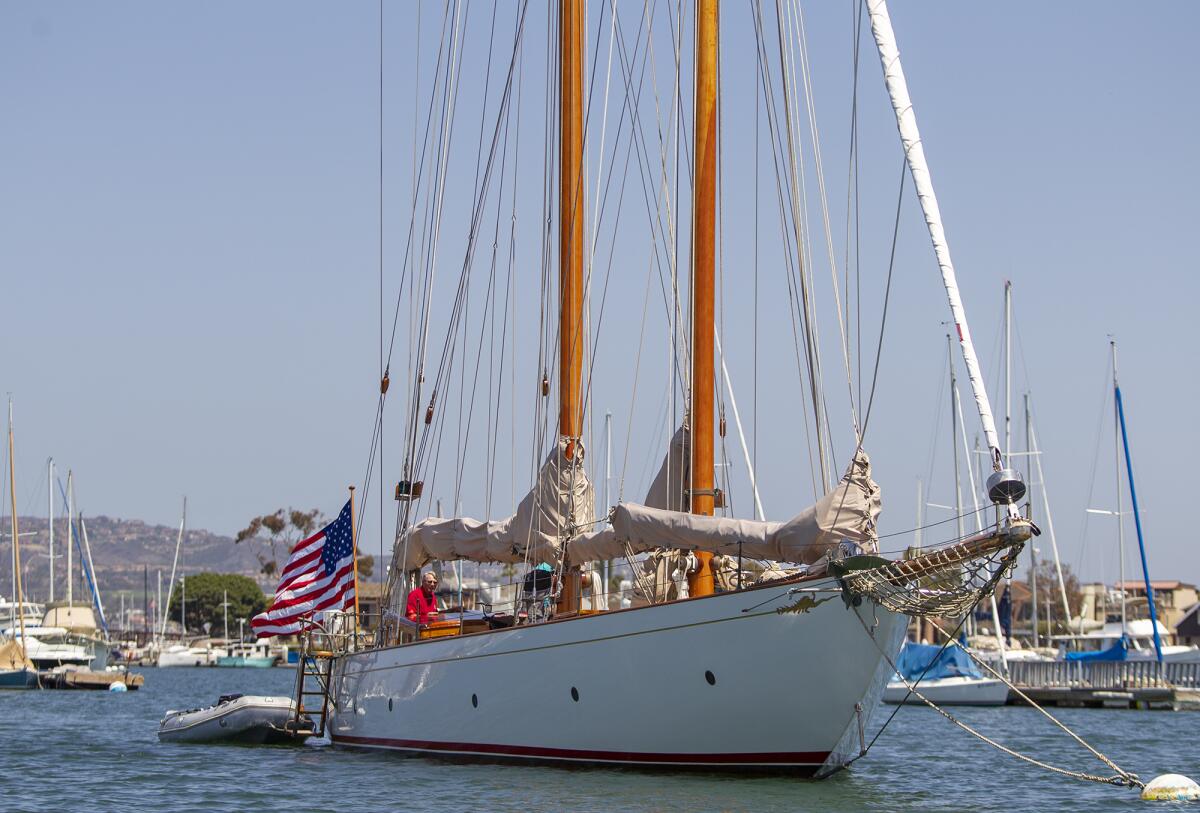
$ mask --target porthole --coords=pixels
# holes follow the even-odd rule
[[[714,673],[706,670],[704,674],[706,680],[709,685],[716,685],[716,679]]]
[[[578,702],[579,700],[579,693],[577,687],[572,687],[570,693],[573,701]]]
[[[473,694],[472,693],[471,700],[472,706],[476,708],[478,707],[478,700],[477,695]]]

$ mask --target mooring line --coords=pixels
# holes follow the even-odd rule
[[[907,688],[909,692],[957,726],[986,743],[1011,756],[1051,772],[1077,779],[1111,785],[1143,789],[1145,785],[1136,774],[1123,770],[1110,759],[1086,743],[1076,734],[1018,690],[1018,694],[1078,741],[1108,766],[1117,772],[1115,776],[1105,777],[1058,767],[1018,752],[990,738],[957,718],[920,693],[898,670],[893,660],[866,627],[860,615],[856,611],[855,615],[877,649]],[[1008,687],[1015,689],[1008,680],[1000,676]],[[930,620],[939,631],[945,632]]]

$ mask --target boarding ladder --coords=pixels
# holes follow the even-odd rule
[[[307,733],[312,736],[325,737],[327,713],[330,702],[330,689],[334,655],[332,651],[315,646],[311,635],[306,633],[303,637],[297,670],[295,694],[295,710],[289,725],[290,730],[296,733]]]

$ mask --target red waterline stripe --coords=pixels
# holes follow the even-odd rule
[[[682,753],[656,753],[582,750],[479,743],[454,743],[340,735],[330,735],[334,742],[355,745],[365,745],[438,752],[480,754],[593,761],[650,764],[748,764],[793,765],[822,765],[829,756],[829,752],[775,752],[708,754]]]

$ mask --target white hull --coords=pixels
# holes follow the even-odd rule
[[[194,647],[184,647],[178,645],[170,647],[159,654],[156,660],[156,666],[161,668],[170,667],[185,667],[214,665],[222,652],[218,650]]]
[[[922,695],[938,705],[1002,706],[1007,702],[1009,689],[1001,680],[987,678],[950,677],[920,681],[916,688]],[[902,681],[889,682],[883,693],[883,702],[896,705],[906,702],[910,704],[919,704],[923,701],[914,695],[909,695],[908,689]]]
[[[294,715],[295,705],[290,697],[240,696],[208,708],[186,711],[168,711],[160,723],[159,740],[178,742],[211,742],[223,740],[252,743],[260,743],[284,738],[284,728]]]
[[[329,732],[333,744],[401,750],[452,757],[636,766],[784,772],[825,776],[860,752],[860,735],[891,671],[879,649],[896,656],[908,621],[866,600],[858,609],[848,610],[836,592],[790,594],[791,583],[746,591],[350,654],[336,660]],[[777,609],[811,599],[827,599],[807,612],[779,613]]]
[[[27,656],[38,668],[47,669],[62,665],[70,665],[85,666],[92,664],[97,654],[82,645],[75,644],[43,641],[28,633],[25,638],[25,647]],[[103,653],[106,659],[107,651],[103,649]]]
[[[1176,645],[1162,645],[1163,661],[1175,663],[1195,663],[1200,662],[1200,648],[1194,645],[1190,646]],[[1147,650],[1143,649],[1132,649],[1127,652],[1126,661],[1157,661],[1157,655],[1151,643],[1151,648]]]

